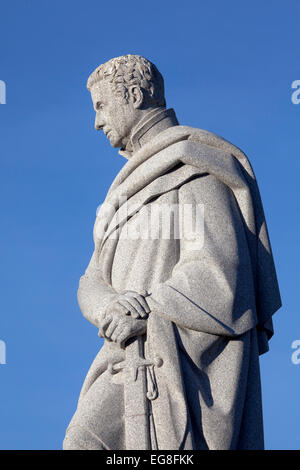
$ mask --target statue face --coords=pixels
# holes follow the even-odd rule
[[[95,126],[96,130],[102,130],[108,138],[112,146],[116,148],[125,147],[130,135],[132,128],[136,125],[140,118],[139,112],[134,94],[129,91],[129,100],[127,102],[114,92],[110,83],[106,80],[101,80],[93,85],[91,89],[91,94],[94,107],[96,113],[95,122]]]

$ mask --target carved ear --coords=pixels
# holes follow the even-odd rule
[[[135,85],[130,88],[130,94],[132,102],[135,108],[140,108],[142,105],[144,100],[144,96],[142,91],[140,87],[136,85]]]

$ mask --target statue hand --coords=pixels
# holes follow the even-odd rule
[[[106,310],[105,314],[114,313],[114,311],[123,312],[123,314],[131,316],[136,319],[140,318],[145,319],[147,318],[149,313],[150,313],[150,309],[145,299],[145,296],[138,293],[134,291],[126,291],[123,293],[118,295],[114,301],[110,304]]]
[[[142,335],[146,333],[147,324],[146,320],[132,318],[131,316],[127,316],[122,313],[115,313],[113,314],[109,313],[105,315],[104,319],[101,323],[100,331],[103,337],[117,343],[123,348],[127,340],[135,336]]]

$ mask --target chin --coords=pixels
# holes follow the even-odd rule
[[[110,142],[112,147],[115,148],[121,148],[121,143],[117,142],[117,143]]]
[[[121,139],[120,140],[119,136],[115,136],[112,132],[108,138],[112,147],[115,148],[120,148],[122,146]]]

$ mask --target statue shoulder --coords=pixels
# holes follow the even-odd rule
[[[245,155],[243,151],[233,143],[221,136],[211,131],[205,130],[206,129],[197,128],[189,126],[177,126],[179,131],[182,133],[184,132],[188,137],[189,141],[197,142],[203,144],[216,148],[223,150],[228,153],[235,154],[233,155],[240,154]]]

